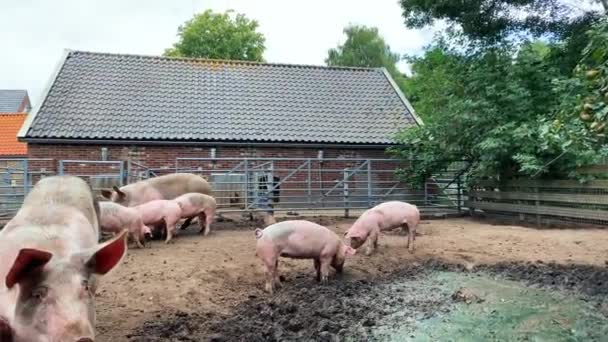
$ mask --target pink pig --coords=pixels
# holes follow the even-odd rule
[[[165,242],[169,243],[176,231],[176,225],[182,217],[182,210],[178,202],[171,200],[155,200],[133,207],[133,209],[137,211],[141,217],[143,224],[148,225],[160,224],[164,223],[167,232],[167,236]]]
[[[95,342],[95,294],[98,278],[116,267],[126,253],[126,230],[106,243],[99,244],[98,206],[87,183],[79,178],[71,176],[54,176],[41,179],[26,197],[19,211],[0,233],[0,311],[0,342]]]
[[[416,206],[404,202],[394,201],[389,201],[378,205],[364,212],[349,229],[345,234],[346,239],[348,244],[354,248],[357,249],[364,244],[368,237],[371,239],[366,251],[366,255],[370,255],[377,247],[377,243],[380,231],[390,230],[401,227],[403,231],[408,231],[408,238],[406,246],[410,252],[414,252],[415,230],[420,221],[420,213]]]
[[[187,193],[174,199],[174,201],[178,203],[182,209],[181,218],[198,217],[200,228],[200,232],[205,234],[205,236],[209,234],[210,230],[210,226],[214,218],[217,205],[215,199],[211,196],[198,193]]]
[[[312,222],[301,220],[291,220],[273,224],[263,229],[256,229],[255,233],[257,241],[256,254],[263,262],[267,279],[265,289],[272,294],[275,288],[281,284],[278,273],[278,256],[299,259],[313,259],[316,272],[317,281],[328,283],[329,268],[330,264],[338,273],[342,272],[344,263],[347,256],[355,255],[355,250],[344,244],[336,234],[327,228]]]
[[[100,227],[102,231],[117,234],[126,228],[133,240],[140,249],[145,245],[145,239],[146,235],[151,235],[151,230],[148,226],[144,225],[139,212],[132,208],[125,207],[110,201],[99,202],[100,210]]]

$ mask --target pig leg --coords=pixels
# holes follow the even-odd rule
[[[317,258],[315,258],[314,261],[314,265],[316,273],[316,281],[319,282],[321,281],[321,264],[319,259]]]
[[[138,248],[142,248],[145,246],[143,246],[141,241],[138,235],[136,234],[132,234],[132,237],[136,244]]]
[[[406,247],[409,251],[411,254],[414,250],[415,230],[415,229],[410,228],[407,223],[404,223],[402,227],[403,227],[404,231],[406,228],[408,232],[408,237],[406,245]]]
[[[368,256],[372,254],[377,248],[378,244],[379,230],[377,229],[373,229],[369,236],[369,240],[368,245],[367,245],[365,254]]]
[[[180,230],[183,230],[187,228],[191,223],[194,217],[195,216],[191,217],[190,217],[186,219],[180,228]]]
[[[172,240],[176,227],[177,222],[167,220],[166,218],[165,220],[166,228],[166,232],[167,236],[165,242],[167,244]]]
[[[280,285],[280,281],[278,279],[278,260],[276,256],[269,256],[264,258],[263,262],[264,262],[265,273],[266,277],[265,290],[271,294],[273,294],[275,289],[276,289],[277,285]]]
[[[215,211],[211,209],[207,209],[206,211],[205,209],[205,229],[204,234],[205,236],[209,234],[210,230],[210,226],[214,219],[215,213]]]
[[[206,220],[206,215],[204,211],[198,214],[198,218],[199,228],[200,226],[199,234],[204,233],[206,230],[205,222]],[[207,235],[209,233],[207,232],[203,235]]]
[[[281,283],[278,268],[278,257],[275,262],[274,272],[274,276],[273,281],[274,279],[274,284],[275,288],[281,287],[282,286]]]
[[[131,237],[135,242],[138,248],[143,248],[142,242],[140,236],[141,223],[140,222],[134,221],[131,226],[130,229],[130,233]]]
[[[329,269],[331,262],[332,258],[324,257],[323,256],[320,260],[320,272],[321,284],[326,285],[328,282],[329,273]]]

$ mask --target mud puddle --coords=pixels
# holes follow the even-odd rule
[[[608,336],[606,320],[608,313],[608,302],[602,302],[608,290],[608,269],[597,267],[536,264],[503,264],[485,267],[474,273],[466,272],[459,266],[430,261],[422,264],[413,264],[383,279],[350,279],[347,273],[342,279],[333,279],[327,287],[317,284],[310,275],[302,275],[286,281],[285,286],[273,296],[253,296],[236,307],[229,316],[210,312],[187,313],[183,312],[161,313],[128,336],[131,341],[364,341],[497,340],[501,341],[534,340],[568,341],[573,340],[593,340],[598,336]],[[453,299],[452,294],[462,286],[481,298],[480,303],[465,304]],[[550,328],[546,331],[539,328],[548,324]]]

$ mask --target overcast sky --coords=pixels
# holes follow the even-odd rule
[[[64,49],[159,55],[176,40],[177,27],[195,13],[209,8],[218,11],[232,9],[260,22],[260,30],[266,37],[265,59],[270,62],[316,64],[323,64],[328,49],[344,41],[343,28],[350,23],[376,26],[395,52],[402,53],[418,53],[432,39],[432,32],[407,30],[404,25],[398,0],[308,0],[304,1],[270,0],[34,0],[0,0],[0,89],[28,89],[32,102],[37,103],[42,91],[58,61]],[[406,67],[403,62],[399,67],[404,71]]]

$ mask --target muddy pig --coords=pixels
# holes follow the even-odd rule
[[[169,243],[176,232],[176,226],[182,216],[182,210],[180,204],[173,200],[155,200],[133,207],[132,208],[138,212],[142,220],[144,225],[152,225],[162,223],[165,227],[167,236],[165,242]]]
[[[301,220],[290,220],[271,225],[264,229],[256,228],[255,233],[257,241],[256,254],[264,263],[266,278],[265,290],[273,294],[276,287],[280,285],[278,270],[278,260],[279,256],[298,259],[313,259],[317,280],[327,284],[330,265],[339,273],[342,272],[344,263],[347,256],[355,255],[355,250],[344,244],[336,234],[327,228],[312,222]]]
[[[377,243],[380,231],[392,230],[399,227],[404,231],[408,231],[408,238],[406,246],[410,252],[414,252],[414,244],[416,228],[420,221],[420,215],[417,207],[408,203],[396,201],[390,201],[378,205],[364,212],[347,231],[345,237],[347,244],[356,249],[363,245],[368,238],[370,239],[366,251],[366,255],[370,255],[377,247]]]
[[[99,244],[99,208],[87,183],[79,178],[71,176],[54,176],[41,179],[26,197],[21,208],[0,233],[0,322],[0,336],[2,341],[21,342],[62,342],[95,341],[95,312],[94,303],[98,277],[106,274],[118,265],[126,253],[126,230],[107,242]]]
[[[210,230],[210,226],[215,216],[216,206],[217,208],[216,200],[211,196],[198,193],[189,193],[180,196],[174,199],[180,206],[182,211],[181,217],[184,218],[197,217],[199,222],[200,230],[205,236],[209,234]]]
[[[151,230],[148,226],[144,225],[139,212],[132,208],[125,207],[110,201],[104,201],[99,203],[100,209],[100,227],[102,231],[116,234],[120,232],[124,229],[127,229],[132,239],[140,249],[143,247],[145,243],[146,235],[151,235]]]

